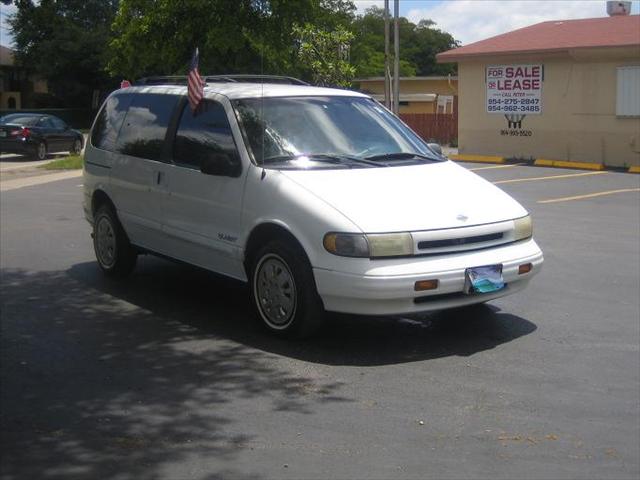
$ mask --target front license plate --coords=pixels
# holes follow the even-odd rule
[[[465,280],[464,293],[469,294],[481,294],[494,292],[502,289],[505,285],[502,275],[502,264],[493,265],[469,268],[465,270]]]

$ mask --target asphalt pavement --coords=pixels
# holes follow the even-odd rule
[[[534,234],[545,254],[545,267],[524,292],[495,301],[473,313],[435,313],[416,319],[331,315],[320,336],[305,342],[287,342],[265,334],[250,320],[246,286],[205,272],[145,255],[132,277],[120,283],[104,278],[97,267],[81,205],[81,177],[22,187],[0,193],[1,338],[0,351],[0,479],[71,479],[356,478],[379,479],[432,478],[549,478],[638,479],[640,468],[640,176],[620,173],[466,164],[517,198],[534,215]]]

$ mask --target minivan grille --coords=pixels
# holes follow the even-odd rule
[[[498,240],[502,239],[505,236],[503,232],[475,236],[458,238],[444,239],[438,240],[420,241],[418,244],[418,249],[422,250],[435,248],[456,247]]]

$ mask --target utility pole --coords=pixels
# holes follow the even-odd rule
[[[389,61],[390,63],[390,53],[389,49],[390,45],[390,32],[389,9],[389,0],[384,0],[384,73],[384,104],[386,108],[391,109],[391,75]]]
[[[393,95],[393,111],[397,116],[399,113],[399,53],[400,49],[399,34],[399,0],[394,0],[394,72]]]

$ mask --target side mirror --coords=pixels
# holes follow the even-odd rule
[[[236,159],[227,153],[217,152],[219,153],[212,153],[204,157],[201,164],[201,171],[203,174],[219,176],[235,176],[239,173],[240,165]]]
[[[444,156],[443,155],[442,149],[440,145],[436,143],[428,143],[428,146],[429,148],[440,156]]]

